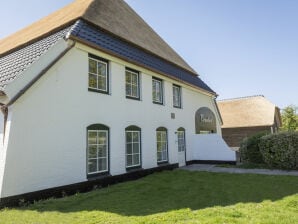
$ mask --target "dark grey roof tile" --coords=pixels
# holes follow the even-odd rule
[[[99,46],[99,47],[129,60],[161,72],[168,75],[194,85],[198,87],[207,91],[215,94],[215,92],[197,76],[194,75],[186,70],[150,53],[143,50],[125,41],[99,29],[93,26],[88,24],[82,20],[78,20],[72,28],[70,32],[71,35],[83,40]]]
[[[30,45],[14,52],[1,58],[0,59],[0,89],[4,89],[6,85],[14,80],[32,64],[36,61],[56,43],[65,36],[70,29],[70,27],[62,30],[49,36]]]

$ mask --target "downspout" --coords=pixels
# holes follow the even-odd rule
[[[216,100],[218,95],[217,95],[213,98],[213,102],[217,111],[217,115],[218,114],[221,125],[222,126],[223,125],[223,121],[219,108]]]
[[[10,106],[20,98],[25,92],[47,72],[51,68],[69,51],[75,46],[75,42],[71,42],[73,43],[70,45],[62,52],[52,61],[33,79],[22,89],[6,104],[0,104],[1,108],[1,112],[3,113],[4,117],[4,118],[3,142],[4,142],[8,115],[8,107]]]
[[[3,145],[4,143],[6,128],[7,121],[8,115],[8,107],[3,104],[1,104],[1,111],[3,114],[4,119],[3,124]]]

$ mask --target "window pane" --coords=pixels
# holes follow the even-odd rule
[[[98,171],[102,171],[107,170],[107,159],[98,159]]]
[[[139,165],[140,163],[140,155],[139,154],[135,154],[134,156],[133,154],[133,165]]]
[[[132,84],[131,83],[131,73],[127,71],[126,72],[126,83]]]
[[[161,103],[162,101],[162,87],[161,82],[156,80],[152,80],[152,92],[153,100],[154,102],[158,102]]]
[[[132,92],[131,85],[130,84],[126,84],[126,95],[128,96],[132,96]]]
[[[159,132],[157,132],[157,141],[160,142],[161,140],[161,133]]]
[[[134,97],[138,97],[138,86],[132,86],[132,90],[131,95]]]
[[[97,170],[97,159],[89,159],[88,162],[88,172],[90,173],[98,171]]]
[[[106,76],[106,64],[99,62],[98,63],[98,74],[102,76]]]
[[[133,132],[133,142],[139,142],[139,132]]]
[[[88,83],[89,87],[93,88],[97,88],[97,75],[94,75],[89,73],[89,85]]]
[[[156,101],[156,83],[153,79],[152,86],[152,95],[153,101]]]
[[[88,144],[97,144],[97,132],[95,131],[88,131]]]
[[[165,151],[167,150],[167,147],[166,142],[162,142],[162,150]]]
[[[139,153],[139,143],[134,143],[133,146],[133,153]]]
[[[157,151],[160,152],[162,151],[162,143],[161,142],[157,142]]]
[[[127,155],[127,166],[129,166],[133,165],[132,160],[132,155]]]
[[[91,158],[97,158],[97,149],[96,145],[95,145],[90,146],[89,144],[88,151],[88,156],[89,160]]]
[[[181,102],[180,101],[180,87],[178,87],[174,86],[173,89],[173,102],[174,106],[179,107],[180,107]]]
[[[160,92],[157,92],[156,95],[156,100],[157,102],[161,102],[161,97]]]
[[[166,132],[162,131],[164,132],[161,132],[161,141],[166,141]]]
[[[97,62],[89,58],[89,72],[92,73],[97,74]]]
[[[157,161],[161,161],[162,159],[162,153],[161,152],[157,152]]]
[[[127,154],[132,154],[133,148],[132,150],[133,144],[131,143],[127,143]]]
[[[133,85],[137,86],[138,84],[138,75],[136,74],[132,74],[131,80]]]
[[[107,157],[107,149],[106,151],[107,147],[105,146],[98,146],[98,157]]]
[[[126,142],[128,143],[132,142],[132,137],[133,133],[128,131],[127,133],[126,131]]]
[[[102,90],[106,90],[107,89],[106,86],[106,77],[100,76],[98,76],[98,89]]]
[[[107,133],[103,131],[99,132],[98,133],[98,144],[105,145],[107,145]]]
[[[162,154],[162,160],[167,160],[167,151],[163,151]]]

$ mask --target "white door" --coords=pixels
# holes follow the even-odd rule
[[[185,138],[185,132],[183,131],[179,131],[177,132],[178,144],[178,157],[179,167],[187,165],[186,164],[186,155]]]

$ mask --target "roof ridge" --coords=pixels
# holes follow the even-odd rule
[[[217,100],[218,102],[229,101],[234,101],[238,100],[247,99],[259,97],[261,97],[265,98],[265,96],[260,94],[259,95],[255,95],[249,96],[238,97],[226,99]]]
[[[34,43],[42,39],[67,27],[73,23],[84,15],[88,9],[90,5],[94,0],[76,0],[72,2],[40,19],[21,29],[0,40],[0,57],[2,57]],[[76,8],[76,12],[75,16],[71,15],[63,16],[65,10],[73,8],[73,6],[77,4],[81,6]],[[58,21],[51,21],[56,17],[62,17],[57,26],[53,23]],[[45,25],[43,23],[50,24],[47,31],[40,29]],[[68,18],[67,22],[61,21],[66,17]],[[32,33],[34,33],[33,37],[31,38]],[[21,36],[23,38],[18,38]]]
[[[36,22],[5,38],[0,41],[0,57],[2,57],[17,50],[27,46],[63,28],[64,28],[80,19],[81,19],[97,26],[109,32],[150,52],[186,70],[196,76],[198,75],[196,71],[164,40],[159,35],[149,24],[123,0],[76,0],[71,3],[41,19]]]

